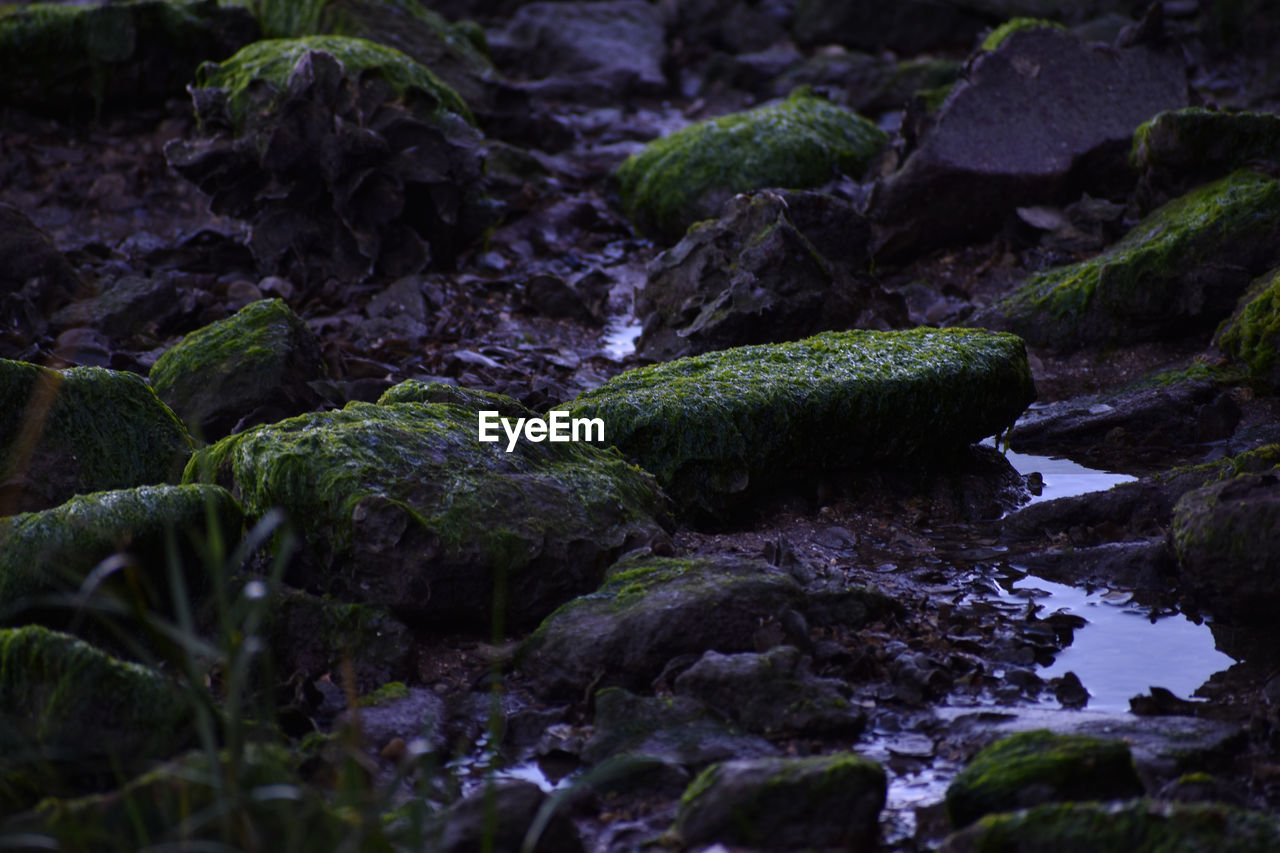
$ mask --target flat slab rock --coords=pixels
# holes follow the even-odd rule
[[[651,472],[686,513],[701,519],[722,517],[790,482],[818,479],[840,469],[878,462],[941,457],[1007,428],[1036,396],[1022,341],[1011,335],[974,330],[921,328],[902,332],[849,331],[824,333],[797,342],[735,348],[628,371],[568,404],[572,417],[602,417],[606,440]]]
[[[654,481],[616,454],[584,443],[518,441],[511,453],[499,444],[477,441],[478,409],[492,409],[534,418],[537,414],[506,398],[453,391],[454,402],[414,402],[430,392],[393,387],[385,404],[351,403],[340,411],[312,413],[231,436],[199,452],[184,474],[188,481],[225,482],[241,498],[248,516],[259,517],[275,506],[283,507],[302,535],[304,547],[287,572],[286,581],[310,591],[391,608],[405,621],[487,630],[493,617],[495,592],[507,596],[507,626],[531,626],[565,600],[594,588],[617,556],[638,547],[667,545],[665,499]]]

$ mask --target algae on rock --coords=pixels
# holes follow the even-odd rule
[[[1112,248],[1088,260],[1034,274],[1017,289],[978,314],[970,323],[1006,328],[1023,336],[1029,344],[1067,350],[1087,345],[1117,345],[1171,338],[1204,330],[1229,314],[1250,280],[1280,258],[1280,181],[1255,172],[1240,171],[1170,202],[1147,216]]]
[[[1234,362],[1243,366],[1250,376],[1274,390],[1280,390],[1280,360],[1277,356],[1277,350],[1280,346],[1280,268],[1276,268],[1255,280],[1241,299],[1234,314],[1218,329],[1215,342]]]
[[[306,384],[328,375],[318,338],[281,299],[252,302],[232,316],[192,332],[165,353],[154,364],[148,377],[158,396],[182,418],[194,434],[208,441],[223,437],[239,424],[250,426],[301,413],[322,403],[320,396]]]
[[[1127,745],[1122,740],[1110,740],[1083,735],[1061,735],[1045,730],[1034,730],[1013,735],[982,750],[953,780],[946,793],[947,814],[954,827],[964,827],[986,814],[1013,810],[1052,801],[1119,799],[1142,795],[1144,789]]]
[[[617,168],[616,175],[624,209],[638,229],[674,243],[694,221],[715,217],[726,200],[738,192],[773,187],[800,189],[824,184],[841,172],[860,177],[886,142],[887,136],[870,121],[844,110],[801,88],[779,103],[700,122],[652,142]]]
[[[1240,168],[1254,166],[1280,167],[1280,117],[1269,113],[1217,111],[1198,106],[1160,112],[1135,130],[1130,157],[1131,164],[1142,175],[1144,202],[1163,201],[1186,192],[1197,184],[1216,179]]]
[[[815,478],[862,464],[939,458],[1009,427],[1036,395],[1021,339],[972,329],[920,329],[898,332],[851,331],[823,333],[798,342],[740,347],[628,371],[566,404],[572,417],[601,417],[606,425],[606,441],[648,469],[685,511],[702,518],[723,517],[735,509],[801,477]]]
[[[0,489],[0,515],[45,509],[60,504],[76,494],[177,481],[191,452],[191,441],[184,426],[139,375],[93,367],[79,367],[58,371],[22,362],[0,360]]]
[[[679,805],[674,830],[683,842],[694,846],[718,841],[755,848],[780,849],[813,848],[870,849],[876,845],[879,833],[879,814],[885,803],[888,785],[885,772],[879,764],[852,752],[801,758],[763,758],[729,761],[709,767],[690,784]]]
[[[518,442],[514,450],[477,440],[477,409],[456,404],[407,402],[378,405],[353,402],[340,411],[307,414],[231,436],[196,453],[186,471],[186,480],[224,483],[242,500],[249,515],[257,517],[276,506],[283,507],[306,541],[285,579],[309,591],[391,607],[402,616],[476,630],[486,627],[505,601],[508,626],[530,625],[571,596],[596,587],[606,567],[625,551],[645,545],[665,546],[666,500],[652,478],[614,454],[583,443]]]

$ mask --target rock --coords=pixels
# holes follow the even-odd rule
[[[88,296],[63,307],[50,317],[50,323],[56,329],[91,327],[99,329],[116,339],[148,334],[150,325],[158,334],[165,334],[182,309],[173,276],[162,273],[154,277],[124,275],[100,288],[96,296]]]
[[[595,90],[595,96],[625,97],[631,95],[656,95],[668,86],[661,67],[665,51],[663,22],[656,6],[643,0],[598,0],[594,2],[537,2],[521,5],[502,31],[493,34],[490,47],[497,62],[513,74],[532,81],[555,77],[560,88]]]
[[[192,68],[203,60],[220,60],[261,36],[249,10],[219,3],[133,0],[126,3],[59,4],[35,3],[8,10],[0,19],[0,102],[30,111],[62,117],[90,117],[111,110],[136,110],[140,106],[161,106],[167,98],[181,97]]]
[[[401,682],[392,682],[385,685],[373,694],[360,697],[357,709],[344,711],[336,721],[339,725],[350,726],[358,731],[366,748],[380,749],[397,737],[407,743],[420,742],[420,752],[440,752],[446,748],[445,725],[448,716],[445,701],[429,689],[418,687],[407,687]]]
[[[1233,315],[1223,323],[1216,334],[1215,343],[1234,362],[1243,366],[1250,377],[1275,390],[1280,390],[1280,361],[1275,353],[1280,342],[1280,268],[1275,268],[1256,279],[1241,298]]]
[[[323,400],[307,383],[328,377],[318,338],[281,299],[252,302],[232,316],[191,333],[157,359],[148,376],[158,396],[183,419],[195,435],[211,442],[233,431],[295,415],[320,406]]]
[[[482,395],[469,405],[445,403],[351,403],[339,411],[308,414],[231,436],[197,453],[186,472],[187,481],[224,482],[244,499],[246,512],[255,519],[277,505],[284,508],[306,543],[286,575],[287,582],[310,591],[390,608],[412,623],[480,630],[495,617],[494,595],[506,596],[505,626],[531,626],[568,598],[596,587],[609,564],[627,550],[648,545],[664,547],[665,500],[653,480],[614,454],[583,443],[515,441],[514,446],[477,442],[478,411],[489,406]],[[509,400],[498,411],[520,411],[519,403]]]
[[[1184,194],[1198,184],[1220,178],[1239,168],[1254,166],[1280,166],[1280,116],[1267,113],[1239,112],[1221,112],[1200,107],[1164,111],[1139,126],[1134,135],[1130,160],[1141,176],[1141,198],[1151,207]]]
[[[491,850],[495,853],[518,853],[525,849],[540,853],[580,853],[584,849],[576,829],[564,813],[553,813],[550,820],[535,839],[532,847],[522,847],[527,834],[536,821],[547,797],[536,784],[529,782],[515,782],[501,785],[492,784],[452,805],[426,828],[427,848],[445,853],[466,853],[477,850]]]
[[[708,712],[703,704],[687,697],[642,697],[618,687],[611,687],[595,693],[594,735],[584,744],[581,756],[587,763],[598,764],[611,757],[624,755],[633,760],[648,759],[671,765],[700,768],[714,762],[736,757],[758,757],[776,755],[778,750],[765,740],[736,730]]]
[[[619,166],[615,173],[624,210],[639,231],[674,243],[693,222],[717,216],[726,200],[738,192],[774,187],[797,189],[820,186],[843,172],[856,177],[864,172],[886,141],[886,135],[868,120],[833,105],[802,88],[783,101],[694,124],[652,142]]]
[[[45,800],[32,817],[30,829],[53,837],[65,848],[131,849],[174,835],[181,827],[183,844],[193,846],[224,844],[221,839],[250,831],[258,843],[276,849],[300,848],[313,850],[360,849],[386,849],[390,846],[380,821],[352,821],[348,811],[328,802],[320,790],[301,783],[298,759],[276,744],[251,743],[233,757],[224,751],[218,754],[216,766],[211,766],[209,753],[202,750],[187,753],[132,780],[116,791],[72,800]],[[234,808],[230,808],[228,786],[240,791],[278,794],[274,796],[247,796]],[[192,821],[193,815],[204,815],[205,820]]]
[[[1032,344],[1066,351],[1085,346],[1108,346],[1148,340],[1169,340],[1200,332],[1228,315],[1252,278],[1276,262],[1280,248],[1280,182],[1254,172],[1241,171],[1172,201],[1147,216],[1109,250],[1088,260],[1034,274],[1011,293],[979,312],[969,324],[1014,330]]]
[[[788,0],[768,0],[751,4],[740,3],[735,0],[662,0],[660,5],[666,13],[667,31],[678,35],[683,50],[706,51],[722,51],[732,54],[744,54],[764,51],[774,45],[789,29],[794,4]],[[778,94],[787,95],[788,89]]]
[[[38,626],[0,629],[0,670],[5,688],[0,692],[0,713],[5,721],[0,737],[0,814],[12,814],[44,796],[63,795],[114,778],[118,772],[134,772],[146,761],[167,756],[183,746],[190,733],[191,708],[168,678],[149,668],[115,659],[82,640]]]
[[[817,479],[840,469],[877,462],[932,459],[945,456],[988,435],[1003,431],[1035,396],[1022,342],[1013,336],[966,330],[921,329],[902,332],[828,332],[794,343],[741,347],[628,371],[569,403],[571,416],[601,417],[606,423],[606,440],[651,472],[688,515],[701,519],[722,517],[795,481]]]
[[[18,293],[31,283],[33,300],[45,310],[54,308],[73,298],[83,290],[84,286],[77,273],[49,236],[39,228],[23,213],[10,205],[0,203],[0,294]]]
[[[923,90],[948,89],[957,81],[962,63],[945,58],[923,57],[898,61],[855,51],[837,53],[817,53],[798,66],[775,77],[769,84],[774,97],[784,96],[797,86],[809,85],[833,92],[832,101],[861,114],[872,116],[889,111],[903,109],[915,94]]]
[[[1128,747],[1124,742],[1080,735],[1059,735],[1046,730],[1036,730],[1013,735],[982,750],[955,778],[947,789],[946,802],[948,816],[953,826],[962,828],[988,814],[1014,810],[1048,802],[1119,799],[1143,795],[1143,785],[1137,774]]]
[[[1163,536],[1135,541],[1110,542],[1090,547],[1074,547],[1019,556],[1018,562],[1028,573],[1047,580],[1076,586],[1118,588],[1130,591],[1164,591],[1176,570],[1176,564]]]
[[[731,652],[753,650],[762,620],[775,618],[798,602],[802,591],[792,578],[758,562],[725,558],[696,558],[681,559],[642,557],[619,563],[599,590],[569,602],[550,615],[522,644],[517,657],[519,670],[529,679],[534,690],[542,696],[578,696],[589,685],[618,686],[645,689],[671,659],[684,654],[701,654],[708,650]]]
[[[720,219],[694,225],[676,246],[661,254],[650,264],[647,285],[637,294],[637,313],[645,318],[644,331],[636,346],[639,356],[659,361],[738,345],[793,340],[830,328],[865,327],[874,323],[900,323],[906,318],[866,272],[868,258],[864,248],[871,234],[865,220],[848,204],[818,193],[765,191],[734,196]]]
[[[942,846],[942,853],[1040,853],[1047,850],[1088,850],[1103,853],[1122,853],[1135,850],[1186,853],[1197,850],[1212,850],[1224,853],[1255,853],[1280,846],[1280,824],[1273,815],[1248,811],[1221,804],[1199,803],[1171,803],[1140,799],[1118,805],[1099,803],[1073,803],[1045,805],[1019,812],[989,816],[966,830],[949,837]]]
[[[1275,471],[1258,474],[1247,474],[1185,493],[1175,506],[1169,534],[1170,543],[1178,558],[1180,582],[1198,606],[1212,613],[1219,622],[1272,626],[1276,607],[1280,605],[1280,554],[1275,546],[1280,532],[1280,477]]]
[[[0,516],[18,512],[42,510],[62,503],[76,494],[177,481],[192,448],[184,426],[138,375],[83,366],[59,372],[23,362],[0,360],[0,511]]]
[[[284,275],[295,265],[305,279],[356,278],[376,273],[395,279],[419,271],[429,263],[451,264],[456,254],[492,223],[492,212],[481,191],[480,137],[463,100],[430,71],[393,48],[339,35],[256,42],[219,65],[200,66],[193,101],[206,137],[193,142],[174,140],[164,149],[170,165],[209,194],[214,212],[249,219],[254,226],[250,246],[263,272]]]
[[[886,798],[887,784],[884,770],[875,762],[852,753],[801,758],[769,758],[734,760],[711,766],[691,783],[679,805],[674,829],[684,843],[693,846],[715,842],[769,849],[814,848],[870,849],[877,844],[879,831],[878,818]]]
[[[865,725],[865,714],[849,701],[847,684],[837,679],[818,678],[808,671],[808,662],[794,646],[779,646],[764,653],[744,653],[725,655],[710,650],[675,680],[674,687],[677,693],[695,698],[722,716],[749,731],[765,734],[798,734],[802,735],[843,734],[855,736]]]
[[[1128,190],[1134,180],[1125,160],[1136,127],[1156,112],[1186,104],[1185,64],[1180,51],[1140,46],[1121,48],[1088,44],[1054,27],[1015,28],[994,49],[975,56],[900,169],[876,185],[868,204],[868,215],[877,226],[876,257],[900,257],[939,246],[980,239],[991,233],[1019,207],[1072,201],[1085,192],[1101,197]]]
[[[410,656],[415,642],[409,628],[383,609],[366,604],[352,604],[290,588],[276,589],[268,610],[264,634],[276,672],[286,679],[297,672],[313,680],[327,673],[337,675],[344,673],[345,662],[349,662],[355,679],[355,689],[364,690],[397,679],[409,677],[412,671]]]
[[[101,589],[129,604],[163,613],[171,612],[173,597],[170,581],[173,571],[180,571],[189,594],[206,592],[209,567],[201,558],[206,540],[218,535],[227,547],[239,541],[242,524],[241,508],[226,490],[210,485],[148,486],[76,496],[52,509],[0,518],[0,600],[10,611],[10,621],[25,599],[53,594],[71,595],[79,590],[103,561],[119,555],[130,569],[112,573],[100,579]],[[21,615],[51,620],[60,627],[73,619],[70,600],[62,612],[46,610],[42,605]],[[178,565],[171,564],[167,539],[177,532],[174,544]]]

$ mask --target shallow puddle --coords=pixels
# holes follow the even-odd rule
[[[601,352],[606,356],[615,360],[620,360],[635,352],[636,342],[642,331],[642,323],[635,317],[628,315],[610,317],[605,327],[601,343]]]
[[[1039,473],[1043,480],[1043,485],[1038,494],[1033,493],[1029,503],[1033,503],[1109,489],[1116,485],[1137,480],[1134,476],[1104,471],[1088,468],[1065,458],[1025,454],[1010,450],[1004,455],[1017,471],[1024,476]],[[994,439],[988,439],[982,443],[995,448]]]

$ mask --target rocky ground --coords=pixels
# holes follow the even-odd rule
[[[429,837],[442,849],[478,849],[486,832],[513,851],[534,825],[543,850],[880,848],[1029,850],[1053,832],[1071,849],[1156,845],[1169,826],[1216,849],[1274,849],[1280,789],[1272,542],[1280,434],[1272,292],[1279,255],[1280,70],[1269,48],[1280,21],[1245,3],[940,3],[929,25],[851,3],[606,2],[437,4],[443,16],[480,22],[416,44],[468,107],[315,57],[290,67],[271,108],[203,71],[190,97],[163,86],[76,103],[37,74],[6,85],[0,134],[0,358],[52,368],[100,367],[149,379],[100,392],[89,374],[5,366],[4,483],[5,543],[4,744],[38,743],[37,759],[15,759],[0,791],[14,833],[48,833],[64,845],[140,843],[112,802],[83,800],[203,741],[244,757],[231,789],[279,782],[306,791],[290,819],[253,812],[232,843],[253,850],[305,823],[363,839]],[[608,404],[612,379],[642,365],[853,328],[884,329],[993,328],[1022,336],[1038,399],[1027,411],[1016,379],[912,391],[866,454],[806,457],[807,449],[852,434],[830,423],[742,428],[751,461],[666,475],[641,423],[623,453],[654,475],[594,448],[517,453],[493,470],[461,439],[478,407],[518,416]],[[1226,656],[1194,692],[1134,681],[1128,708],[1099,707],[1088,676],[1045,669],[1098,621],[1096,608],[1124,609],[1155,679],[1204,665],[1164,659],[1158,627],[1193,619]],[[849,145],[813,177],[721,179],[739,164],[695,165],[722,144],[709,120],[770,103],[804,84],[814,89],[786,102],[821,116],[784,117],[750,145],[788,163],[811,154],[770,150],[798,122],[834,122]],[[282,504],[299,544],[266,543],[222,574],[162,568],[211,562],[186,542],[166,547],[165,528],[249,530]],[[114,584],[102,559],[118,552],[154,572],[115,577],[133,619],[173,620],[206,646],[72,616],[46,596]],[[56,703],[21,655],[47,655],[46,673],[109,673],[111,689],[148,697],[79,732],[103,698]],[[29,424],[55,431],[88,418],[143,465],[94,479],[84,445],[40,445]],[[158,809],[140,819],[157,836],[185,832],[171,768],[129,783]],[[1045,456],[1130,476],[1110,491],[1034,501],[1064,475]],[[325,32],[359,32],[402,48],[359,3],[333,3]],[[129,490],[147,523],[85,509],[105,489]],[[64,630],[154,669],[126,671],[94,649],[28,625]],[[1018,471],[992,447],[944,448],[990,434],[1031,459]],[[656,138],[693,151],[617,170]],[[210,698],[207,716],[173,704],[170,681]],[[240,29],[283,24],[245,14],[212,25],[232,43]],[[680,162],[675,191],[627,174]],[[1134,132],[1158,112],[1188,107],[1184,126]],[[138,760],[104,773],[103,744],[114,740]],[[1003,20],[1032,12],[1062,23],[992,32]],[[274,666],[244,675],[248,634]],[[1096,800],[1129,802],[1109,819],[1088,811]],[[95,74],[132,66],[107,49]],[[743,388],[776,382],[745,366]],[[1095,602],[1067,607],[1064,587]],[[922,362],[947,361],[921,342]]]

